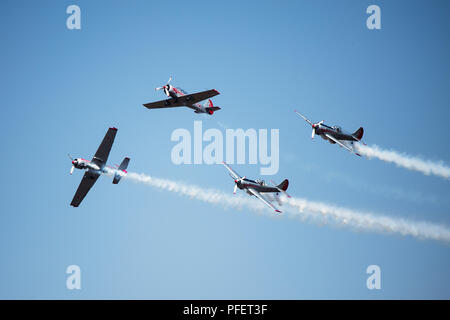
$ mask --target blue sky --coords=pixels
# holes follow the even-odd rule
[[[401,169],[377,160],[361,159],[320,139],[310,140],[311,129],[292,112],[297,109],[314,121],[324,120],[352,131],[362,125],[365,129],[365,142],[450,164],[449,130],[444,121],[450,116],[449,3],[445,1],[213,1],[174,2],[140,1],[71,1],[2,1],[0,68],[3,174],[1,188],[0,298],[42,298],[249,299],[258,298],[281,299],[365,299],[450,298],[450,264],[448,244],[392,235],[357,232],[348,229],[310,224],[288,219],[272,219],[244,210],[236,212],[127,181],[112,186],[111,179],[102,176],[78,209],[68,206],[83,174],[79,171],[70,176],[69,152],[76,157],[91,158],[109,125],[120,128],[108,162],[118,164],[125,155],[131,157],[129,170],[232,192],[233,184],[222,165],[173,165],[169,156],[174,145],[169,136],[177,128],[193,129],[193,120],[203,120],[203,128],[220,128],[219,122],[233,128],[280,128],[280,171],[272,179],[290,178],[290,194],[312,200],[398,217],[429,221],[449,226],[449,181]],[[153,89],[165,83],[173,75],[173,83],[190,92],[214,88],[222,92],[213,102],[223,108],[211,117],[195,114],[188,109],[148,110],[141,105],[164,97]],[[382,267],[382,290],[367,290],[365,269],[373,263]],[[83,289],[71,291],[65,288],[67,265],[80,265]],[[382,30],[366,29],[366,9],[371,3],[381,6]],[[66,7],[72,4],[81,6],[82,30],[66,29]],[[238,172],[257,179],[259,165],[234,165]]]

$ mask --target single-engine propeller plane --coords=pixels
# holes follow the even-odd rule
[[[337,144],[350,152],[355,154],[361,157],[361,155],[355,152],[353,146],[353,142],[361,142],[362,137],[364,132],[363,127],[361,127],[353,133],[349,133],[344,131],[341,127],[337,126],[329,126],[325,124],[323,120],[317,123],[313,123],[308,119],[297,111],[295,109],[295,113],[296,113],[312,126],[312,133],[311,138],[313,139],[316,134],[322,137],[323,139],[328,141],[332,144]]]
[[[252,180],[242,177],[238,174],[229,166],[223,161],[223,164],[229,172],[235,183],[234,189],[233,193],[236,194],[237,188],[244,190],[250,195],[256,196],[259,199],[265,204],[278,213],[282,213],[275,206],[270,203],[270,201],[276,200],[280,206],[281,202],[279,198],[279,194],[282,193],[290,198],[290,196],[286,193],[289,183],[287,179],[286,179],[278,185],[269,186],[262,180]],[[274,195],[270,198],[267,198],[261,194],[264,193],[270,193]]]
[[[106,173],[110,173],[114,174],[113,184],[118,184],[121,178],[125,176],[127,172],[126,170],[130,160],[127,156],[118,167],[114,168],[106,165],[107,160],[113,143],[117,132],[117,128],[109,128],[105,136],[93,158],[91,161],[81,158],[74,159],[69,155],[72,161],[72,167],[70,173],[71,175],[75,168],[80,169],[84,169],[85,171],[83,178],[70,205],[74,207],[78,207],[91,188],[95,183],[100,175]]]
[[[210,98],[211,98],[219,94],[218,90],[213,89],[192,94],[189,94],[180,88],[175,87],[170,84],[172,78],[170,77],[166,85],[154,89],[157,91],[162,90],[169,99],[143,104],[146,108],[151,109],[169,108],[186,106],[194,110],[195,113],[206,113],[212,116],[214,112],[221,109],[220,107],[214,105]],[[199,102],[208,99],[204,104],[200,104]]]

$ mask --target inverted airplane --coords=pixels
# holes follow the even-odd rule
[[[311,138],[313,139],[316,134],[320,136],[325,140],[333,144],[337,144],[350,152],[355,154],[361,157],[361,155],[355,152],[353,148],[353,142],[361,142],[362,137],[364,132],[363,127],[361,127],[353,133],[348,133],[344,131],[341,127],[337,126],[329,126],[325,124],[323,120],[317,123],[313,123],[308,119],[297,111],[295,109],[295,113],[296,113],[312,126],[312,133]],[[350,144],[350,146],[346,144]]]
[[[279,194],[282,193],[290,198],[290,196],[286,193],[289,183],[287,179],[286,179],[278,185],[269,186],[262,180],[252,180],[242,177],[238,174],[230,167],[223,161],[223,164],[229,172],[235,183],[234,189],[233,193],[236,194],[237,188],[244,190],[250,195],[256,196],[259,199],[265,204],[278,213],[282,212],[269,202],[275,200],[281,205],[281,202],[279,198]],[[274,195],[271,199],[267,199],[262,193],[274,193]]]
[[[105,136],[93,158],[91,161],[81,158],[74,159],[70,157],[72,161],[72,167],[70,173],[72,175],[75,168],[82,169],[86,171],[70,205],[74,207],[78,207],[84,198],[95,183],[100,175],[106,173],[114,173],[113,184],[118,184],[121,178],[125,176],[127,172],[126,170],[130,160],[127,156],[118,167],[114,168],[106,165],[107,160],[113,143],[117,132],[117,128],[109,128]]]
[[[146,108],[151,109],[171,108],[176,107],[180,107],[185,106],[194,110],[195,113],[206,113],[212,116],[214,112],[221,109],[220,107],[214,105],[210,98],[211,98],[219,94],[218,90],[213,89],[192,94],[189,94],[182,89],[181,88],[177,88],[169,84],[172,78],[170,77],[166,85],[154,89],[157,91],[162,90],[169,99],[159,101],[145,104],[143,104]],[[208,99],[204,104],[200,104],[199,102]]]

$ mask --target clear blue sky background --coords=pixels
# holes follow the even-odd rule
[[[202,119],[204,128],[219,128],[218,121],[232,128],[280,128],[280,171],[273,179],[289,178],[291,195],[386,215],[435,222],[450,226],[449,182],[395,167],[377,160],[361,159],[320,139],[310,140],[311,129],[292,112],[297,108],[314,121],[324,120],[352,131],[363,125],[366,142],[450,164],[448,117],[450,93],[449,1],[138,1],[0,1],[0,32],[1,36],[0,69],[2,183],[0,209],[0,298],[178,298],[295,299],[314,298],[359,298],[363,299],[450,298],[450,245],[407,237],[353,232],[348,229],[310,224],[288,219],[272,219],[244,210],[235,212],[126,181],[114,186],[108,177],[101,178],[78,209],[68,206],[83,174],[79,170],[70,177],[68,152],[77,157],[91,158],[109,126],[120,128],[109,161],[118,164],[124,156],[131,156],[130,170],[232,192],[233,183],[220,165],[175,166],[170,159],[172,130],[179,128],[193,129],[193,120]],[[146,110],[141,104],[164,98],[154,87],[164,84],[172,74],[173,83],[191,92],[214,88],[222,93],[213,101],[224,108],[210,117],[186,109]],[[65,269],[73,263],[82,267],[82,290],[67,291]],[[366,28],[366,9],[371,3],[381,6],[383,30],[371,31]],[[66,7],[72,3],[82,7],[82,30],[66,29]],[[374,263],[382,269],[382,290],[367,290],[365,268]],[[239,173],[256,178],[260,172],[258,165],[233,166]]]

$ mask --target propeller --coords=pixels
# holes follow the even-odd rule
[[[298,114],[301,117],[309,124],[312,126],[312,131],[311,138],[313,139],[315,135],[315,131],[316,127],[320,127],[320,125],[325,121],[323,120],[317,123],[313,123],[308,119],[300,113],[298,111],[294,110],[294,112]]]
[[[245,176],[238,179],[233,180],[235,181],[235,184],[233,192],[235,195],[238,187],[238,183],[242,182],[246,177],[247,176]]]
[[[311,138],[314,139],[316,127],[320,127],[320,125],[325,121],[323,120],[317,123],[312,124],[312,133]]]
[[[75,167],[73,164],[70,171],[71,176],[72,175]],[[69,154],[68,155],[69,159],[72,160],[72,165],[74,161],[74,160],[72,156]]]
[[[168,96],[170,96],[169,92],[170,88],[169,82],[170,83],[172,79],[172,78],[171,76],[167,82],[167,84],[161,87],[158,87],[154,89],[157,91],[163,89],[165,94]]]

